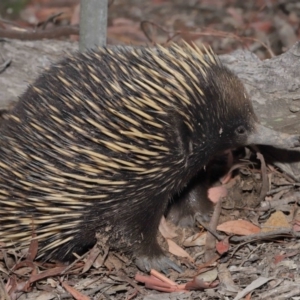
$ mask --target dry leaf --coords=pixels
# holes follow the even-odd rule
[[[227,252],[228,252],[230,246],[229,241],[229,237],[226,237],[225,239],[221,241],[216,244],[216,248],[217,252],[221,255]]]
[[[217,268],[214,268],[212,269],[202,273],[197,276],[197,279],[201,279],[203,281],[207,283],[210,283],[216,280],[218,276],[218,273]]]
[[[169,239],[167,239],[167,241],[169,248],[169,252],[177,256],[182,257],[188,258],[192,263],[194,261],[192,257],[182,248],[179,246],[173,241]]]
[[[275,255],[274,258],[274,263],[277,264],[284,260],[286,257],[285,255]]]
[[[171,239],[177,237],[177,235],[174,228],[173,227],[169,225],[164,216],[161,219],[159,226],[159,231],[164,238],[167,239]]]
[[[183,244],[185,247],[200,246],[204,246],[206,243],[206,239],[207,233],[205,232],[201,233],[198,233],[191,236],[186,239]]]
[[[235,220],[233,221],[228,221],[222,224],[218,225],[217,230],[225,232],[229,234],[245,235],[249,235],[258,233],[260,232],[260,228],[257,226],[247,221],[243,220]]]
[[[246,295],[250,293],[254,290],[259,288],[263,285],[267,283],[269,281],[274,279],[275,278],[271,278],[259,277],[247,286],[241,291],[240,291],[234,299],[235,300],[239,300],[246,296]]]
[[[83,294],[77,290],[66,283],[67,282],[63,282],[61,283],[65,290],[66,290],[77,300],[90,300],[91,298]]]
[[[276,212],[272,214],[262,227],[262,232],[266,232],[273,231],[277,229],[287,228],[291,228],[291,226],[287,220],[286,216],[280,211],[276,211]]]
[[[216,280],[218,276],[218,270],[215,268],[210,268],[210,269],[199,274],[195,277],[194,277],[192,281],[186,283],[185,288],[187,290],[202,290],[210,288],[214,288],[214,287],[218,286],[219,282],[217,281]]]

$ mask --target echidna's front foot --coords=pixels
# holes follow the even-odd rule
[[[182,193],[179,198],[175,199],[171,206],[166,218],[178,226],[183,227],[194,227],[195,223],[196,215],[201,217],[202,220],[206,222],[210,220],[210,217],[213,210],[213,203],[209,200],[207,191],[208,189],[205,183],[200,181],[200,182],[195,181],[189,186],[187,190]]]
[[[162,272],[166,274],[167,274],[167,270],[171,268],[180,273],[182,272],[181,268],[175,263],[173,261],[163,254],[162,255],[151,257],[147,256],[143,256],[143,255],[136,258],[135,262],[137,266],[140,270],[148,272],[152,269],[154,269]]]

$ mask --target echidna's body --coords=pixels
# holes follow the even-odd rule
[[[147,268],[152,266],[164,268],[169,265],[157,243],[156,236],[159,221],[170,198],[188,182],[193,175],[207,163],[211,155],[228,148],[246,144],[255,127],[256,121],[250,102],[240,81],[230,72],[210,52],[204,57],[199,50],[186,47],[173,46],[168,49],[104,49],[86,54],[79,54],[65,59],[46,72],[27,90],[11,113],[2,124],[0,132],[0,241],[8,245],[16,244],[27,246],[34,230],[39,242],[39,254],[62,260],[71,258],[73,252],[80,253],[95,243],[95,232],[110,236],[109,243],[113,247],[134,253],[140,266]]]

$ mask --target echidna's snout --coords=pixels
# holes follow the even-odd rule
[[[263,145],[270,145],[274,147],[285,149],[290,149],[298,147],[300,147],[300,135],[291,135],[284,133],[278,132],[269,128],[266,127],[258,123],[256,123],[252,132],[248,137],[247,142],[248,145],[252,144]]]

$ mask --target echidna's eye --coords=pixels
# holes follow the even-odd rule
[[[241,125],[242,126],[237,127],[236,131],[235,129],[236,134],[240,135],[244,135],[246,132],[246,128],[245,127]]]

